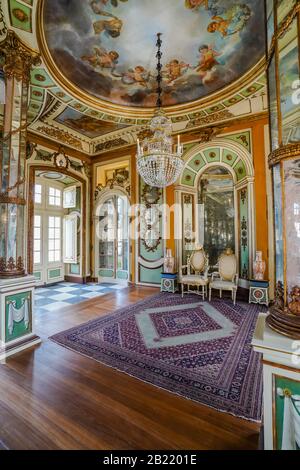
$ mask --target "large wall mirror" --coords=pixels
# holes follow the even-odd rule
[[[234,192],[234,182],[231,173],[225,168],[221,166],[215,166],[207,169],[201,176],[199,180],[198,191],[198,225],[199,242],[204,248],[209,257],[210,266],[216,265],[220,255],[228,246],[235,252],[235,215]]]

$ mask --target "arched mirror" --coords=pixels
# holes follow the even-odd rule
[[[231,173],[225,168],[221,166],[216,166],[206,169],[200,178],[198,189],[198,225],[199,241],[209,256],[209,262],[211,266],[216,265],[220,254],[228,247],[235,251],[235,214],[234,191],[234,182]]]

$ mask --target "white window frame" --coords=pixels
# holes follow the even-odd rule
[[[59,215],[48,215],[47,220],[48,218],[48,231],[47,235],[48,239],[48,246],[47,261],[49,265],[55,263],[61,263],[62,261],[62,217]],[[56,259],[56,254],[58,250],[56,247],[56,242],[59,241],[59,254],[59,259]],[[50,227],[50,219],[54,219],[54,227]],[[54,259],[50,261],[50,252],[54,252]],[[54,231],[54,238],[50,237],[50,230],[53,229]],[[50,242],[54,240],[54,249],[50,248]],[[59,219],[59,227],[56,227],[56,219]],[[56,234],[56,230],[59,230],[59,238],[57,238]]]
[[[76,186],[70,186],[63,190],[63,208],[76,208]]]
[[[71,214],[64,217],[63,226],[63,263],[77,264],[77,222],[78,218],[77,214]],[[68,235],[67,233],[68,231],[72,232]]]
[[[34,204],[40,206],[43,204],[43,186],[40,182],[36,182],[38,183],[35,183],[34,192]],[[41,189],[41,192],[39,193],[36,192],[37,187],[38,185]],[[40,197],[40,201],[37,201],[36,199],[36,195],[39,195]]]
[[[48,203],[49,207],[61,208],[62,206],[62,190],[58,188],[53,185],[49,185],[48,190]],[[51,190],[55,191],[54,192],[54,194],[50,194]],[[54,203],[51,202],[51,198],[53,198],[54,202]],[[55,203],[59,200],[59,204]]]
[[[43,234],[42,230],[43,218],[41,214],[40,213],[36,213],[35,215],[34,213],[34,218],[33,237],[33,252],[34,266],[39,266],[43,263],[42,252]],[[40,242],[40,248],[39,250],[35,250],[35,240],[39,240]],[[35,237],[35,229],[37,228],[39,228],[40,232],[40,237],[38,238]],[[40,260],[39,262],[35,262],[35,253],[36,253],[39,252],[40,256]],[[36,226],[35,223],[35,218],[38,217],[39,217],[40,221],[40,223],[39,227]]]

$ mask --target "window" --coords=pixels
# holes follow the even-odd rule
[[[34,199],[35,203],[40,204],[42,203],[42,185],[40,184],[35,184],[35,188]]]
[[[39,215],[35,215],[34,218],[34,264],[40,264],[41,262],[41,216]]]
[[[56,206],[61,206],[61,190],[51,187],[49,189],[49,205]]]
[[[61,217],[55,216],[49,216],[48,221],[48,262],[60,262],[61,258]]]
[[[72,214],[64,217],[64,230],[63,243],[64,247],[63,252],[63,263],[77,263],[77,214]]]

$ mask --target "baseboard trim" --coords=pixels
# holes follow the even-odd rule
[[[11,344],[7,344],[2,348],[0,350],[0,361],[2,361],[9,357],[22,351],[37,345],[41,343],[41,339],[38,335],[33,334],[28,337],[22,338],[18,341],[15,342]]]

